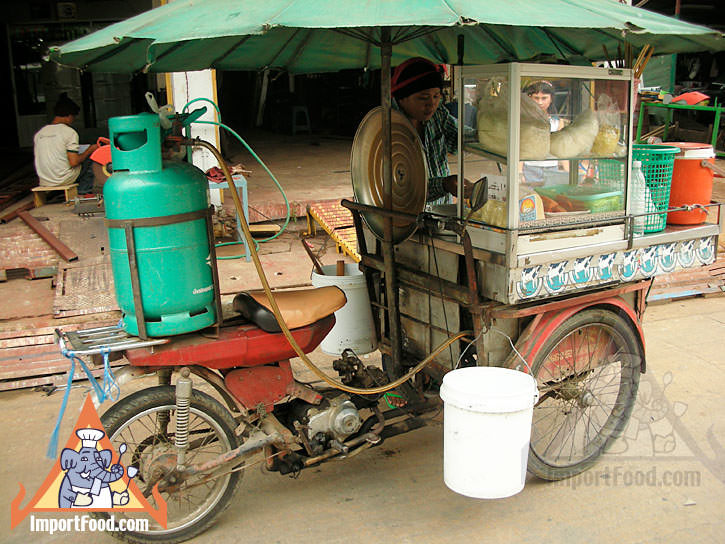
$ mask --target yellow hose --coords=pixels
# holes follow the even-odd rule
[[[331,386],[349,393],[367,395],[383,393],[394,389],[408,380],[420,371],[440,353],[455,341],[471,335],[470,331],[463,331],[448,339],[441,344],[427,357],[406,374],[387,385],[368,389],[357,388],[348,386],[329,377],[310,360],[296,342],[282,316],[272,292],[259,258],[249,226],[243,211],[243,207],[230,172],[220,152],[211,143],[195,138],[190,144],[207,148],[216,158],[227,180],[247,244],[250,253],[265,293],[269,301],[273,313],[283,333],[294,350],[306,366],[318,377]]]

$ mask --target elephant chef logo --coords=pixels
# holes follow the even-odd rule
[[[80,509],[105,512],[145,512],[162,526],[166,528],[167,506],[156,485],[151,491],[158,508],[152,506],[134,482],[139,470],[133,466],[126,467],[120,462],[127,449],[126,444],[121,444],[118,453],[114,451],[112,445],[105,432],[89,394],[86,398],[82,411],[59,459],[51,469],[42,486],[24,509],[19,508],[25,496],[25,487],[20,483],[20,491],[11,504],[11,528],[15,528],[30,512],[76,512]]]

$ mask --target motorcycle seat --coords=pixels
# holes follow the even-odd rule
[[[274,292],[273,296],[289,329],[294,329],[312,324],[332,314],[337,310],[343,307],[347,300],[343,291],[334,285],[316,288]],[[233,309],[266,332],[273,333],[282,332],[273,313],[268,299],[264,291],[259,290],[240,293],[235,296],[233,302]]]

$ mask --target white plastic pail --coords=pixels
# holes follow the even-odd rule
[[[441,386],[440,395],[444,402],[444,482],[451,490],[469,497],[493,499],[511,496],[523,490],[525,481],[534,404],[539,399],[535,381],[530,375],[513,370],[496,367],[470,367],[454,370],[445,375]]]
[[[313,270],[311,277],[312,286],[320,287],[333,285],[339,287],[345,293],[347,300],[346,304],[339,310],[335,312],[336,323],[320,345],[323,352],[333,355],[340,355],[345,348],[349,348],[359,355],[374,351],[377,347],[377,342],[365,277],[355,264],[344,264],[344,276],[335,276],[336,265],[327,265],[322,267],[323,275],[318,274]]]

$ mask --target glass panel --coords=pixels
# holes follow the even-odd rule
[[[531,213],[526,217],[522,216],[521,227],[542,225],[553,226],[560,224],[602,220],[623,215],[625,203],[625,192],[628,124],[629,86],[628,81],[618,80],[570,78],[548,79],[522,78],[521,145],[521,158],[536,156],[537,160],[521,160],[520,195],[531,195],[534,201],[541,199],[544,215]],[[541,123],[540,113],[544,114],[551,133],[534,141],[540,135],[531,135],[533,126],[539,127]],[[548,152],[546,159],[542,157],[548,135]],[[528,209],[536,209],[539,203],[531,202]],[[525,142],[526,134],[534,143]]]
[[[464,78],[464,118],[469,122],[465,123],[473,130],[464,130],[464,141],[472,150],[487,154],[495,159],[499,158],[505,162],[507,154],[508,134],[508,78],[504,76],[493,76],[495,77]]]
[[[508,128],[508,105],[509,101],[508,80],[506,76],[497,75],[488,77],[464,78],[464,118],[468,119],[463,138],[467,154],[465,160],[464,170],[468,179],[478,179],[484,176],[488,178],[488,200],[482,209],[472,216],[473,221],[500,227],[507,227],[508,178],[507,153],[509,133]]]
[[[629,126],[629,81],[586,77],[546,78],[526,76],[510,83],[520,90],[520,113],[518,123],[519,163],[510,178],[518,182],[519,227],[523,229],[556,227],[561,225],[604,221],[624,216]],[[508,161],[509,119],[509,78],[500,75],[464,77],[464,116],[476,123],[464,131],[465,150],[482,156],[496,168],[485,168],[496,187],[504,185],[500,202],[506,201],[508,174],[504,166]],[[492,204],[473,217],[480,221],[502,227],[511,226],[512,222],[506,220],[505,206],[500,213],[488,213],[500,206]]]

